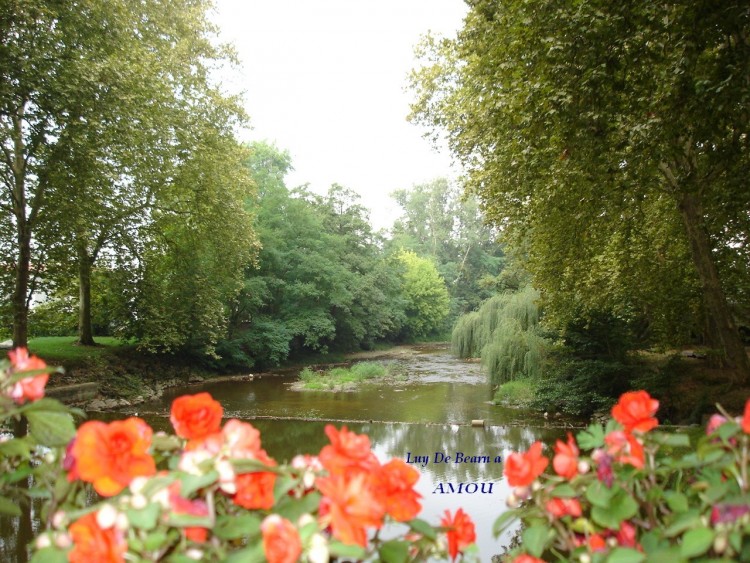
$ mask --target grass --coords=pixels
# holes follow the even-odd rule
[[[535,394],[535,389],[532,379],[525,379],[513,380],[501,385],[496,392],[493,401],[496,404],[512,407],[525,407],[529,405],[533,399]]]
[[[38,337],[29,340],[29,347],[30,352],[40,357],[49,363],[53,361],[81,361],[109,354],[117,350],[129,347],[127,343],[113,337],[95,337],[97,346],[81,346],[77,344],[77,336],[68,336],[66,337]]]
[[[321,390],[332,391],[351,390],[363,382],[398,377],[404,377],[393,366],[375,362],[360,362],[348,368],[337,367],[327,371],[315,371],[307,367],[300,372],[301,388],[307,390]]]

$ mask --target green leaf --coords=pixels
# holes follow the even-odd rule
[[[24,414],[32,412],[40,412],[44,411],[49,412],[55,412],[68,413],[70,408],[54,398],[44,397],[42,398],[28,403],[18,408],[18,411]]]
[[[331,541],[329,544],[329,552],[331,556],[357,560],[364,559],[366,552],[363,548],[357,545],[349,545],[336,541]]]
[[[601,481],[596,481],[587,487],[585,495],[588,501],[593,505],[602,508],[608,508],[611,500],[615,493],[615,490],[607,488]]]
[[[182,528],[187,527],[202,527],[209,528],[214,524],[213,519],[209,516],[200,516],[188,514],[180,514],[172,512],[167,517],[167,523],[173,526]]]
[[[208,486],[216,482],[219,476],[217,471],[213,470],[203,475],[194,475],[186,474],[178,478],[181,480],[180,495],[185,498],[189,498],[195,491]]]
[[[640,563],[645,560],[645,555],[642,553],[634,549],[618,547],[612,551],[606,559],[606,563]]]
[[[238,539],[244,537],[253,538],[259,535],[261,522],[259,517],[254,514],[247,513],[235,516],[233,515],[223,515],[218,517],[213,532],[219,539],[228,540]]]
[[[545,525],[535,525],[525,529],[522,536],[524,548],[532,555],[540,558],[546,547],[548,536],[549,527]]]
[[[161,512],[160,505],[153,503],[139,510],[133,509],[126,510],[126,515],[130,524],[134,527],[148,531],[152,530],[156,527]]]
[[[0,456],[4,458],[13,457],[30,458],[30,446],[27,440],[20,438],[16,438],[0,443]]]
[[[427,522],[423,520],[419,519],[414,519],[408,522],[409,527],[415,532],[420,534],[425,537],[431,540],[435,540],[437,538],[437,534],[434,528]]]
[[[166,452],[180,449],[182,446],[181,440],[176,436],[158,433],[152,437],[152,447],[157,451],[164,451]]]
[[[690,447],[690,437],[686,434],[661,432],[653,432],[650,437],[660,445],[678,448],[686,448]]]
[[[572,486],[566,483],[558,485],[550,492],[553,497],[564,498],[575,498],[580,494]]]
[[[740,426],[733,421],[729,420],[722,424],[718,429],[718,434],[721,439],[725,442],[736,435],[740,431]]]
[[[579,433],[576,438],[579,446],[581,449],[586,450],[595,449],[604,445],[604,430],[600,424],[591,424],[586,430]]]
[[[518,521],[519,517],[514,510],[506,510],[496,519],[493,525],[493,535],[497,537],[514,522]]]
[[[704,554],[712,545],[715,535],[714,531],[704,527],[689,530],[683,537],[680,547],[680,553],[683,557],[688,558],[695,557]]]
[[[669,537],[674,537],[689,529],[693,528],[700,524],[700,513],[697,509],[693,509],[679,515],[664,531],[664,536]]]
[[[233,552],[226,558],[225,563],[265,563],[266,560],[261,541],[256,543],[248,548]]]
[[[31,436],[41,444],[48,446],[66,446],[74,436],[76,432],[74,422],[71,415],[65,412],[47,411],[34,411],[26,414],[29,424],[29,429]]]
[[[162,548],[166,543],[168,539],[167,534],[163,531],[158,530],[149,534],[144,538],[143,542],[144,548],[148,551],[153,551]]]
[[[0,497],[0,514],[4,514],[12,516],[21,516],[22,512],[18,504],[11,500],[5,497]]]
[[[311,492],[299,499],[294,498],[288,495],[282,498],[276,505],[274,509],[276,513],[293,522],[297,521],[303,514],[315,512],[319,505],[321,496],[318,492]]]
[[[689,507],[688,502],[687,496],[682,493],[674,491],[668,491],[663,494],[666,498],[667,503],[670,509],[674,512],[683,512],[687,511]]]
[[[381,560],[385,563],[404,563],[408,561],[409,557],[409,542],[393,540],[385,542],[381,545],[378,551]]]
[[[34,553],[31,559],[30,563],[67,563],[68,561],[67,552],[55,548],[49,547],[38,550]]]

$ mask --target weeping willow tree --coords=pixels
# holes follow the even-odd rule
[[[539,293],[530,285],[516,292],[496,295],[483,303],[479,310],[463,316],[459,319],[452,333],[452,350],[455,355],[462,358],[473,358],[480,357],[488,373],[492,385],[498,385],[521,378],[539,375],[543,358],[549,343],[542,335],[539,326],[539,308],[537,304]]]

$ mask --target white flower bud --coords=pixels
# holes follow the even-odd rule
[[[506,500],[506,505],[510,508],[517,508],[520,504],[520,502],[518,498],[514,493],[510,493]]]
[[[583,563],[591,563],[591,558],[589,554],[585,553],[582,553],[580,557],[580,562]]]
[[[41,535],[36,538],[35,543],[36,550],[40,550],[51,546],[52,544],[51,540],[49,535]]]
[[[61,528],[65,525],[66,521],[66,514],[62,511],[56,511],[52,518],[52,523],[53,527],[57,528]]]
[[[582,460],[578,462],[578,472],[583,475],[583,474],[587,474],[590,470],[590,465],[588,461]]]
[[[188,558],[199,561],[203,559],[204,553],[202,550],[195,548],[191,548],[187,550],[186,550],[185,554]]]
[[[127,517],[125,513],[118,513],[118,514],[115,520],[115,526],[118,530],[123,531],[127,531],[130,525]]]
[[[329,560],[329,550],[327,541],[323,535],[319,534],[313,534],[310,544],[311,546],[308,552],[308,561],[311,563],[327,563]]]
[[[136,476],[131,482],[129,486],[131,492],[135,495],[140,494],[143,490],[148,481],[148,478],[141,476]]]
[[[71,537],[66,533],[61,533],[56,536],[55,541],[55,546],[62,549],[66,549],[70,547],[73,543]]]
[[[310,514],[306,513],[299,517],[298,522],[298,528],[302,528],[307,525],[311,523],[315,523],[316,521],[314,517]]]
[[[134,494],[130,500],[130,505],[135,509],[139,510],[144,508],[148,505],[148,501],[144,495],[140,494]]]
[[[115,523],[118,513],[116,509],[112,506],[107,504],[102,507],[96,514],[96,521],[100,528],[105,529],[111,528]]]

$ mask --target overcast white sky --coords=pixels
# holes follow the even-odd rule
[[[222,39],[234,44],[242,62],[242,70],[228,79],[229,89],[245,91],[246,106],[253,128],[245,140],[267,140],[290,152],[295,170],[287,179],[289,187],[306,183],[322,194],[334,181],[360,193],[376,227],[388,226],[398,211],[388,196],[391,191],[453,174],[449,154],[436,154],[418,127],[406,121],[411,95],[405,91],[408,73],[414,66],[413,47],[427,30],[451,37],[460,27],[467,8],[461,0],[216,0]]]

